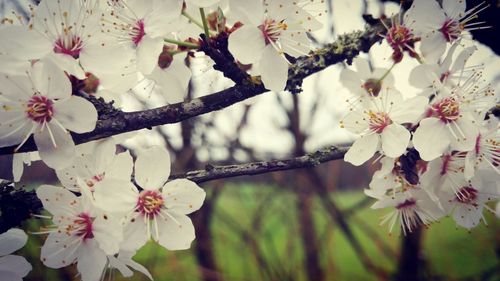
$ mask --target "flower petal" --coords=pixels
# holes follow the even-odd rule
[[[5,232],[0,235],[0,256],[8,255],[21,248],[26,244],[28,238],[26,234],[23,230],[17,228],[13,228]]]
[[[145,36],[141,41],[137,48],[137,64],[138,70],[142,72],[145,75],[150,74],[158,63],[158,58],[163,49],[163,38],[150,38],[149,36]]]
[[[257,62],[261,57],[263,53],[265,46],[265,42],[262,33],[260,29],[254,26],[248,25],[244,25],[235,31],[229,36],[228,43],[228,48],[232,55],[239,61],[244,64],[251,64]]]
[[[15,255],[8,255],[6,256],[0,257],[0,272],[11,272],[16,274],[16,276],[21,277],[25,277],[32,269],[33,268],[31,264],[24,257]],[[5,277],[1,276],[0,280]],[[8,280],[11,281],[15,281],[13,280]],[[3,279],[6,280],[8,279]]]
[[[185,179],[177,179],[166,183],[162,190],[163,195],[165,199],[165,206],[169,209],[175,210],[175,212],[185,214],[189,214],[199,209],[202,205],[206,195],[204,190],[200,188],[197,184],[189,180]]]
[[[190,218],[185,215],[167,211],[169,215],[164,215],[165,219],[161,218],[158,221],[159,233],[159,237],[157,237],[159,244],[169,250],[182,250],[189,249],[192,242],[195,238],[195,230]]]
[[[102,275],[107,263],[107,258],[105,253],[96,245],[96,241],[91,240],[86,243],[83,243],[80,247],[78,255],[78,260],[77,267],[78,271],[81,275],[82,281],[88,281],[101,280]]]
[[[76,154],[75,145],[71,136],[68,132],[59,126],[51,123],[46,123],[45,128],[35,130],[34,137],[41,159],[50,167],[54,169],[62,169],[71,164]]]
[[[138,185],[147,190],[155,190],[161,188],[170,175],[171,162],[169,153],[165,148],[158,146],[154,146],[150,148],[139,152],[135,164],[135,179]]]
[[[57,216],[64,216],[77,215],[74,207],[79,201],[78,197],[68,190],[61,187],[49,185],[42,185],[36,189],[37,196],[40,200],[43,205],[44,209],[51,213],[52,215]]]
[[[385,127],[381,135],[382,147],[384,154],[392,158],[395,158],[400,156],[405,152],[409,142],[410,138],[410,132],[406,128],[398,124],[394,123],[386,127]]]
[[[283,91],[285,88],[288,76],[288,63],[282,55],[270,44],[264,48],[259,65],[259,71],[263,83],[266,88],[272,91],[277,92]]]
[[[96,184],[94,193],[95,203],[97,207],[107,212],[117,214],[126,214],[132,211],[136,206],[138,198],[138,192],[134,185],[129,180],[123,179],[114,179],[106,178],[97,184]]]
[[[428,105],[428,98],[421,96],[417,96],[404,101],[396,106],[394,106],[389,114],[390,118],[395,122],[400,124],[407,123],[411,123],[415,124],[422,118],[425,111]]]
[[[436,118],[426,118],[421,121],[419,126],[413,135],[413,144],[415,148],[419,153],[421,158],[426,161],[432,160],[442,155],[442,154],[447,148],[450,144],[447,127],[438,119]]]
[[[365,135],[355,141],[344,157],[344,160],[356,166],[359,166],[365,162],[373,156],[377,150],[379,146],[379,138],[378,134],[371,134]]]
[[[64,127],[70,131],[77,133],[84,133],[92,131],[95,127],[97,120],[98,116],[97,111],[93,104],[87,100],[81,97],[75,96],[71,96],[70,98],[54,103],[54,116]]]

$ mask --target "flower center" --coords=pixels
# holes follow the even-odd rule
[[[443,24],[441,28],[440,27],[440,32],[442,33],[445,38],[447,42],[452,42],[459,38],[461,34],[464,29],[464,26],[460,24],[457,20],[449,19],[447,19]]]
[[[432,105],[431,109],[432,108],[434,115],[440,118],[442,122],[447,123],[457,120],[460,116],[460,105],[458,101],[454,98],[452,97],[448,97],[443,99]]]
[[[400,25],[395,25],[390,28],[387,33],[386,38],[386,39],[393,49],[401,51],[407,49],[407,45],[411,42],[413,38],[413,34],[411,32],[407,27]]]
[[[477,206],[477,205],[476,201],[478,192],[475,188],[468,186],[464,187],[462,187],[456,194],[455,200],[461,203],[470,205]]]
[[[370,111],[368,112],[369,120],[369,126],[370,130],[380,134],[388,125],[392,124],[392,121],[386,112],[376,112]]]
[[[154,218],[154,217],[160,213],[161,209],[164,204],[164,199],[160,192],[153,190],[145,190],[140,193],[139,198],[137,202],[136,209],[144,216],[150,219]]]
[[[90,214],[84,213],[80,213],[74,221],[73,224],[67,226],[66,229],[66,233],[69,235],[73,235],[81,237],[84,240],[90,239],[94,238],[93,231],[93,220],[95,220],[88,215]]]
[[[83,48],[83,42],[80,37],[77,36],[70,33],[65,33],[56,40],[54,47],[54,52],[57,53],[65,54],[71,56],[76,59],[79,58],[80,53]]]
[[[264,23],[263,24],[259,26],[265,39],[265,41],[266,45],[274,43],[276,43],[280,36],[282,31],[283,31],[288,29],[288,25],[284,22],[284,20],[278,22],[278,21],[271,19],[266,19]]]
[[[38,95],[34,95],[28,102],[26,111],[27,117],[36,122],[42,124],[48,122],[50,122],[54,113],[53,101],[44,96]]]
[[[396,209],[401,210],[399,209],[414,208],[412,207],[416,206],[416,200],[412,198],[411,199],[407,199],[403,202],[397,205],[396,204]]]
[[[140,43],[145,35],[146,35],[145,30],[144,20],[140,19],[142,20],[138,20],[132,28],[130,34],[131,37],[133,42],[136,46]]]

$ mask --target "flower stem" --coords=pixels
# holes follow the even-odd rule
[[[198,44],[182,41],[180,41],[172,39],[165,38],[164,41],[165,42],[178,45],[179,46],[181,46],[193,49],[198,49],[199,47],[199,45]]]
[[[196,19],[189,14],[184,11],[182,11],[182,15],[188,19],[194,24],[201,28],[202,29],[204,29],[204,27],[202,23],[201,23]]]
[[[205,35],[208,41],[209,36],[210,38],[210,33],[207,21],[205,14],[204,8],[200,8],[200,14],[202,21]]]
[[[393,63],[392,65],[384,74],[379,80],[378,78],[378,82],[380,82],[384,80],[389,74],[392,70],[396,64],[397,63]]]

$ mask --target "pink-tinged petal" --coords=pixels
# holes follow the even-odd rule
[[[415,124],[422,118],[425,111],[428,105],[428,98],[421,96],[417,96],[402,102],[393,108],[389,115],[391,119],[395,122],[400,124],[407,123],[411,123]]]
[[[32,266],[24,257],[15,255],[9,255],[1,257],[0,258],[0,272],[10,272],[14,273],[18,276],[20,277],[24,277],[32,270]],[[0,275],[0,280],[5,277],[1,276]],[[12,281],[14,280],[10,280],[8,281]],[[8,279],[3,279],[6,280]]]
[[[421,121],[419,126],[413,135],[413,144],[415,148],[419,153],[421,158],[426,161],[430,161],[442,155],[446,150],[450,144],[450,140],[448,134],[448,130],[443,123],[439,119],[435,118],[426,118]]]
[[[105,269],[107,262],[107,258],[105,253],[98,246],[95,240],[89,240],[83,244],[78,251],[78,260],[77,267],[78,271],[81,275],[82,281],[90,281],[101,280],[103,272]]]
[[[421,45],[420,46],[420,50],[422,54],[425,59],[426,63],[433,63],[438,61],[445,51],[447,43],[443,35],[439,32],[435,32],[422,37]]]
[[[353,133],[360,134],[364,132],[368,129],[369,125],[369,123],[366,118],[361,112],[355,111],[350,111],[344,118],[341,122],[341,127],[344,128]]]
[[[40,258],[45,266],[56,269],[60,268],[65,267],[71,264],[75,261],[77,252],[77,248],[81,245],[81,241],[75,241],[81,238],[69,236],[63,232],[61,233],[54,232],[49,234],[41,250]]]
[[[72,87],[69,79],[63,71],[51,61],[45,60],[46,61],[41,61],[34,64],[31,71],[31,78],[33,82],[34,88],[44,96],[51,99],[64,99],[70,97],[72,92]]]
[[[27,26],[19,25],[11,26],[3,26],[0,30],[0,38],[8,38],[8,40],[0,40],[0,51],[3,53],[21,60],[33,60],[40,59],[52,52],[53,48],[52,43],[39,33],[37,31],[28,29]]]
[[[113,255],[118,253],[120,249],[120,244],[123,239],[123,227],[119,220],[105,213],[100,213],[95,219],[92,225],[93,227],[92,231],[94,236],[94,239],[97,243],[100,249],[103,250],[106,255]]]
[[[449,18],[455,19],[457,20],[461,18],[465,15],[466,5],[466,1],[464,0],[443,0],[442,5],[444,11]]]
[[[70,131],[78,133],[84,133],[92,131],[95,127],[97,120],[98,116],[97,111],[92,103],[81,97],[75,96],[71,96],[70,98],[54,103],[54,118],[61,123],[64,127]]]
[[[135,179],[138,185],[144,189],[151,190],[156,190],[162,187],[170,175],[171,161],[168,151],[164,147],[154,146],[150,148],[139,152],[135,164]]]
[[[146,222],[142,216],[138,215],[138,216],[134,218],[130,218],[124,229],[124,240],[121,246],[121,250],[130,251],[136,251],[140,248],[145,245],[150,238],[149,234],[147,230],[147,226]]]
[[[237,60],[244,64],[252,64],[258,62],[262,55],[265,47],[265,41],[261,30],[254,26],[248,25],[244,25],[235,31],[229,36],[228,43],[228,48],[231,53],[235,58]]]
[[[41,129],[36,129],[34,133],[34,139],[40,154],[41,159],[50,167],[54,169],[62,169],[70,165],[74,159],[76,155],[75,145],[71,136],[68,131],[55,124],[50,123],[46,123],[45,128]]]
[[[174,210],[176,213],[189,214],[199,209],[202,205],[206,195],[205,191],[199,187],[196,183],[186,179],[177,179],[166,183],[162,190],[163,195],[165,200],[165,206],[169,209]]]
[[[150,74],[158,63],[158,58],[163,49],[164,42],[162,38],[150,38],[149,36],[145,36],[138,45],[137,50],[137,64],[138,70],[142,72],[145,75]]]
[[[195,238],[195,230],[190,218],[183,214],[179,214],[172,212],[167,211],[168,215],[164,214],[164,218],[158,218],[159,237],[156,237],[160,245],[164,247],[169,250],[182,250],[189,249],[192,242]]]
[[[360,166],[368,160],[374,155],[377,150],[379,146],[379,134],[370,134],[361,137],[355,141],[344,157],[344,160],[356,166]]]
[[[384,129],[381,135],[382,147],[384,154],[392,158],[395,158],[400,156],[405,152],[409,142],[410,138],[410,132],[406,128],[398,124],[394,123],[384,128]]]
[[[28,238],[26,234],[23,230],[17,228],[13,228],[5,232],[0,235],[0,256],[4,256],[12,253],[18,250],[23,247],[26,243]]]
[[[412,69],[409,76],[409,81],[410,85],[420,89],[424,89],[433,85],[433,83],[439,82],[439,78],[437,74],[439,70],[435,65],[421,64]]]
[[[479,133],[479,127],[475,121],[464,117],[460,118],[453,123],[449,123],[449,128],[454,131],[454,135],[450,136],[451,140],[451,148],[460,151],[469,151],[475,148],[476,140],[477,136]]]
[[[106,173],[106,178],[117,179],[126,179],[131,178],[132,173],[133,169],[133,160],[128,150],[115,156],[111,165],[107,168]]]
[[[259,65],[259,71],[263,83],[266,88],[272,91],[277,92],[283,91],[285,88],[288,76],[288,63],[282,55],[278,53],[270,43],[264,49]]]
[[[36,193],[43,205],[44,209],[51,213],[52,215],[57,216],[73,216],[78,215],[76,209],[79,205],[79,198],[68,190],[61,187],[49,185],[42,185],[36,189]]]
[[[136,206],[138,198],[138,192],[134,185],[127,179],[120,179],[122,180],[106,178],[104,180],[96,184],[94,194],[95,202],[96,206],[105,211],[110,213],[123,215],[132,211]]]

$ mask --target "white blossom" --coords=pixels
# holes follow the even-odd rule
[[[0,234],[0,281],[21,281],[32,269],[31,264],[23,257],[11,254],[23,247],[26,243],[28,238],[24,231],[16,228],[12,228],[6,232]]]

